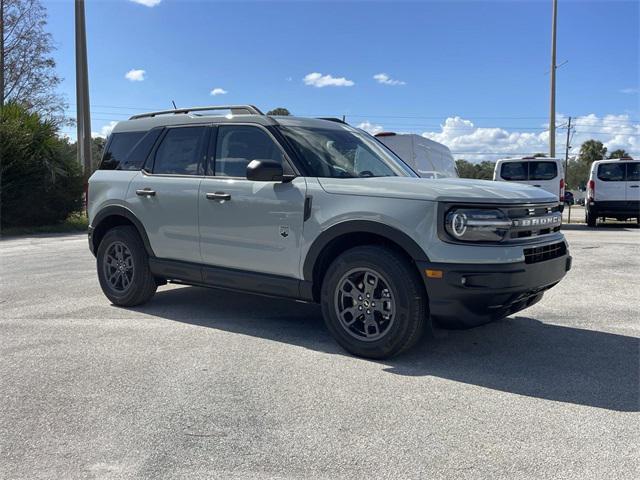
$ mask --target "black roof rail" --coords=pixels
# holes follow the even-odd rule
[[[210,106],[198,107],[182,108],[158,111],[144,113],[131,116],[128,120],[154,117],[159,115],[178,114],[184,114],[192,112],[222,110],[230,110],[233,115],[240,115],[244,114],[255,115],[264,115],[264,113],[256,107],[252,105],[223,105],[221,106]]]

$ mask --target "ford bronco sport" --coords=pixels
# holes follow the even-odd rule
[[[445,326],[472,327],[513,314],[539,301],[544,291],[558,284],[572,263],[563,237],[557,196],[529,185],[459,179],[422,179],[394,153],[369,134],[338,121],[265,115],[251,105],[170,110],[137,115],[116,125],[108,141],[100,168],[90,177],[88,193],[89,247],[96,257],[99,282],[107,298],[116,305],[131,306],[150,301],[158,287],[168,282],[230,289],[320,303],[327,328],[343,348],[356,355],[383,359],[410,348],[433,321]]]

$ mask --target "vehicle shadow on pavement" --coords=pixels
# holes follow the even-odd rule
[[[526,396],[626,412],[640,412],[639,386],[640,366],[638,359],[640,343],[639,338],[544,323],[535,319],[518,316],[466,331],[436,329],[433,335],[428,335],[411,351],[390,360],[378,361],[388,373],[409,376],[433,376]],[[175,321],[257,337],[339,355],[348,355],[332,339],[325,328],[319,307],[315,305],[221,290],[187,287],[159,291],[151,303],[133,310]]]

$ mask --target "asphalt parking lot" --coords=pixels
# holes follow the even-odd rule
[[[574,260],[573,271],[537,305],[503,321],[468,331],[437,331],[409,353],[384,363],[351,357],[339,349],[326,332],[317,306],[193,287],[163,286],[150,304],[132,309],[115,308],[101,294],[84,234],[5,239],[0,242],[0,479],[127,478],[431,478],[638,478],[640,470],[640,341],[640,228],[614,225],[593,230],[577,224],[565,227]]]

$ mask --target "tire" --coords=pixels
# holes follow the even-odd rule
[[[586,222],[589,227],[596,227],[597,223],[597,216],[594,214],[588,209],[585,210],[586,214],[585,212],[586,219],[585,217]]]
[[[428,312],[426,291],[415,267],[404,257],[392,250],[378,246],[363,246],[350,249],[335,259],[328,269],[321,287],[321,305],[325,324],[339,345],[352,354],[357,356],[375,359],[389,358],[410,348],[419,340],[428,321]],[[373,277],[377,278],[373,287]]]
[[[118,226],[108,231],[100,243],[96,257],[96,264],[100,285],[106,297],[115,305],[129,307],[143,304],[152,298],[157,288],[156,280],[150,271],[147,253],[138,233],[133,226]]]

